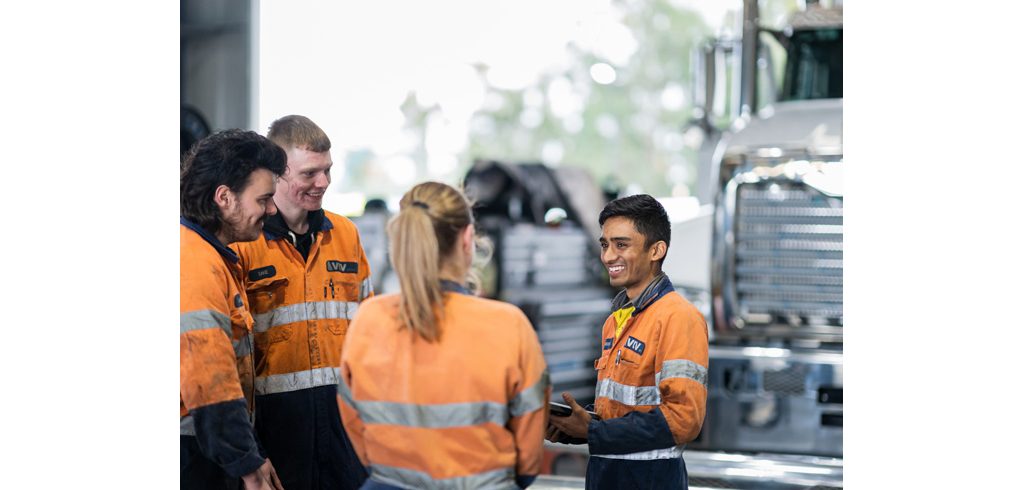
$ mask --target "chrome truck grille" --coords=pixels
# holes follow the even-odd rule
[[[830,196],[805,183],[775,176],[771,178],[734,179],[726,188],[724,216],[720,216],[725,238],[723,243],[722,318],[731,329],[783,337],[820,337],[841,341],[843,318],[843,201],[841,196]]]

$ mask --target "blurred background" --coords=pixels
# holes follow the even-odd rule
[[[692,52],[710,36],[737,37],[743,2],[706,0],[590,0],[498,2],[494,0],[419,2],[334,2],[303,0],[285,2],[183,0],[181,4],[181,101],[201,114],[212,130],[240,127],[264,132],[275,118],[288,114],[307,114],[333,138],[336,173],[324,207],[349,215],[360,214],[367,200],[383,197],[393,209],[396,199],[415,182],[433,179],[457,184],[476,158],[542,162],[551,166],[580,166],[608,191],[680,197],[699,196],[701,132],[683,128],[693,115]],[[778,29],[798,6],[795,0],[761,1],[761,24]]]

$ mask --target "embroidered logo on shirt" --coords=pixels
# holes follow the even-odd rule
[[[272,265],[251,270],[248,275],[249,281],[256,281],[272,277],[276,275],[276,268]]]
[[[611,348],[613,344],[613,338],[609,337],[610,338],[606,338],[603,346],[603,350],[607,350]]]
[[[343,262],[332,260],[326,261],[326,268],[328,272],[357,273],[358,271],[358,263],[354,262]]]
[[[632,350],[638,354],[642,355],[645,348],[645,343],[629,335],[625,344],[625,347]]]
[[[234,298],[234,304],[236,308],[241,308],[243,305],[243,301],[240,294],[236,294]]]

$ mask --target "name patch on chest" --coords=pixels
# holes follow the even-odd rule
[[[629,335],[625,344],[625,347],[637,353],[638,354],[642,355],[645,348],[645,343]]]
[[[251,281],[256,281],[272,277],[276,275],[276,268],[272,265],[251,270],[248,275],[248,279]]]
[[[607,350],[611,348],[613,344],[613,338],[609,337],[611,338],[606,338],[603,346],[603,350]]]
[[[330,260],[326,262],[326,268],[328,272],[354,273],[358,272],[358,262],[345,262]]]

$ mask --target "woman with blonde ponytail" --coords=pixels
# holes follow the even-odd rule
[[[340,365],[339,411],[354,448],[371,475],[362,488],[376,489],[395,488],[526,488],[539,472],[551,388],[537,336],[525,315],[513,305],[470,295],[467,286],[475,253],[475,227],[470,203],[460,191],[443,183],[428,182],[417,185],[402,197],[400,211],[388,225],[391,260],[401,285],[399,294],[380,295],[363,302],[348,331]]]

